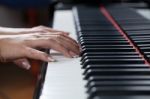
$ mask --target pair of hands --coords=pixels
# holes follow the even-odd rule
[[[0,30],[0,61],[3,62],[7,62],[11,61],[23,68],[28,69],[31,67],[29,62],[28,59],[43,60],[41,61],[51,62],[55,61],[51,56],[45,53],[38,50],[37,50],[38,48],[53,49],[60,52],[65,56],[70,58],[76,56],[77,54],[78,56],[80,52],[79,47],[76,41],[69,37],[69,34],[66,32],[64,32],[56,30],[46,27],[42,26],[37,26],[39,27],[28,28],[22,29],[4,28],[1,27]]]

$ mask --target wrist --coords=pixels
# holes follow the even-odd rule
[[[0,27],[0,35],[14,35],[27,33],[30,29],[26,28],[14,28],[4,27]]]

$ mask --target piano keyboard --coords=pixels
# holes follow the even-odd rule
[[[103,6],[102,4],[100,7],[96,6],[77,6],[73,8],[73,11],[66,11],[70,17],[70,18],[62,14],[58,17],[58,13],[54,13],[56,14],[58,20],[55,20],[58,25],[54,24],[54,28],[61,29],[67,31],[72,32],[72,37],[76,38],[81,45],[82,49],[81,58],[73,59],[69,59],[65,58],[59,54],[53,56],[59,60],[55,63],[49,63],[47,69],[44,85],[41,94],[40,99],[150,99],[150,60],[149,62],[150,55],[150,21],[137,13],[132,9],[129,8],[124,5],[118,4],[120,5]],[[62,20],[62,16],[70,22],[66,23],[66,20]],[[73,22],[73,16],[75,22]]]

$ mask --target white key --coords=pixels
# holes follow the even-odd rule
[[[43,89],[41,94],[40,99],[87,99],[85,84],[85,82],[82,75],[83,72],[81,68],[80,62],[80,58],[66,58],[60,54],[53,52],[52,56],[57,60],[57,62],[49,63],[48,62],[48,66],[44,84]],[[57,11],[55,12],[54,23],[53,27],[56,29],[62,30],[65,31],[70,32],[70,36],[76,39],[76,33],[75,28],[72,11],[70,10],[60,10],[62,11]]]

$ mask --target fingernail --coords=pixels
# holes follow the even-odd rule
[[[65,33],[68,35],[71,33],[67,32]]]
[[[31,67],[31,65],[30,64],[26,62],[22,62],[22,66],[23,65],[25,69],[29,70]]]
[[[68,32],[64,32],[64,35],[69,36],[70,33]]]
[[[51,62],[56,62],[56,60],[50,57],[48,57],[48,61]]]
[[[74,58],[69,54],[70,55],[65,55],[65,57],[70,58]]]
[[[74,58],[80,57],[78,55],[71,51],[70,52],[71,56]]]

